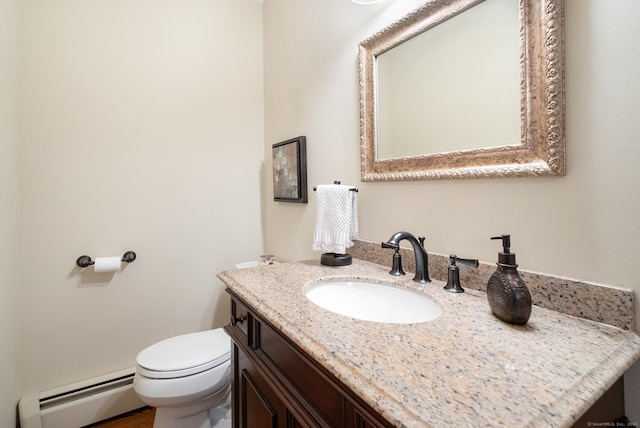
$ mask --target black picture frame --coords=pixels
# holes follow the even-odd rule
[[[273,181],[274,201],[281,202],[308,203],[307,178],[306,151],[306,136],[300,136],[272,145]]]

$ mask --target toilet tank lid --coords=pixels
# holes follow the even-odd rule
[[[145,369],[158,372],[169,372],[185,370],[204,365],[215,366],[229,360],[231,347],[231,339],[222,328],[211,330],[186,334],[163,340],[141,351],[136,358],[137,364]]]

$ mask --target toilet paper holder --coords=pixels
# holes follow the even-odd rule
[[[78,257],[76,261],[76,265],[82,268],[85,268],[91,265],[95,264],[91,257],[87,255],[83,255]],[[136,253],[132,251],[126,251],[120,261],[130,263],[136,260]]]

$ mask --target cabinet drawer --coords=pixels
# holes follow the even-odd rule
[[[231,312],[230,325],[236,330],[242,333],[246,341],[247,346],[251,346],[253,341],[252,338],[252,330],[251,325],[253,321],[253,318],[248,309],[236,300],[232,298],[231,305]]]

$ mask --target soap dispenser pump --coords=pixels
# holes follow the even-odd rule
[[[516,255],[510,252],[510,234],[504,234],[500,236],[493,237],[490,239],[502,239],[503,251],[499,253],[498,259],[497,268],[490,278],[487,285],[487,295],[490,307],[493,313],[497,318],[514,325],[525,325],[530,317],[532,306],[532,302],[530,293],[524,281],[519,274],[517,270]]]

